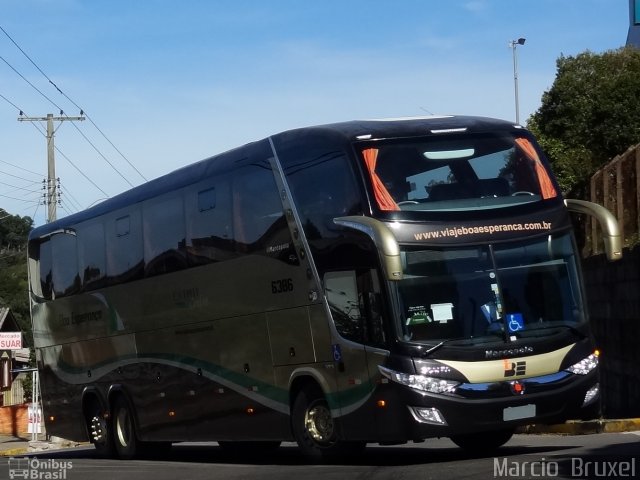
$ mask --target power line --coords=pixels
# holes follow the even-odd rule
[[[62,157],[66,160],[88,181],[94,186],[103,194],[107,197],[111,197],[109,195],[92,180],[78,167],[56,146],[55,149]]]
[[[35,172],[32,171],[6,161],[0,160],[0,163],[3,163],[11,166],[15,168],[37,176],[42,177],[42,174]]]
[[[74,163],[70,160],[68,156],[63,153],[56,145],[55,150],[75,169],[90,183],[94,186],[106,197],[111,197],[92,180]],[[0,94],[0,98],[1,97],[17,110],[21,116],[26,116],[26,113],[21,109],[14,103],[9,100],[4,96]],[[47,136],[46,132],[39,128],[38,124],[34,122],[29,122],[42,136],[46,138]],[[31,180],[15,175],[5,172],[0,171],[0,173],[23,180],[30,182]],[[39,175],[34,172],[29,172],[34,174]],[[9,164],[9,162],[1,162]],[[15,165],[10,164],[11,166]]]
[[[40,90],[23,75],[7,61],[4,57],[0,56],[0,60],[1,60],[12,70],[19,76],[29,85],[43,97],[47,100],[57,108],[62,111],[62,108],[59,106],[45,94]]]
[[[15,108],[17,109],[15,110],[21,111],[20,108],[3,95],[1,94],[0,93],[0,97],[8,103]]]
[[[72,206],[76,207],[76,211],[84,209],[81,205],[68,189],[66,189],[61,183],[61,195],[63,195],[67,198],[68,198]]]
[[[144,181],[148,181],[147,179],[139,170],[115,145],[98,126],[82,107],[81,107],[57,86],[51,79],[35,62],[1,26],[0,29],[18,49],[31,63],[48,81],[54,88],[77,108],[81,112],[80,114],[85,116],[96,129],[103,137],[116,151],[140,176]]]
[[[98,149],[85,135],[77,125],[72,124],[80,134],[99,155],[121,176],[119,177],[123,178],[129,185],[132,189],[134,186],[108,159],[98,150]],[[84,112],[81,110],[82,114]]]
[[[21,187],[13,185],[0,181],[0,184],[3,185],[13,188],[16,190],[22,190],[31,193],[40,193],[40,191],[38,190],[34,190],[23,187]],[[33,182],[34,184],[39,182]]]
[[[36,183],[38,182],[33,182],[33,180],[18,176],[4,171],[0,170],[0,174],[6,175],[12,177],[28,182],[32,183]]]
[[[40,90],[23,75],[7,61],[4,57],[0,56],[0,60],[1,60],[19,76],[30,86],[44,98],[48,101],[59,110],[61,115],[63,115],[69,119],[73,118],[65,114],[62,108],[55,102]],[[133,184],[117,169],[113,163],[109,162],[106,158],[88,139],[82,132],[80,132],[83,137],[102,157],[132,188]],[[19,120],[23,116],[23,112],[24,111],[20,110],[20,115]],[[81,109],[81,114],[85,113]],[[80,131],[77,126],[75,127]]]
[[[54,136],[55,132],[53,122],[56,121],[60,122],[67,121],[83,121],[85,117],[71,117],[67,116],[63,117],[54,117],[53,114],[47,114],[46,118],[30,117],[26,117],[22,116],[18,117],[18,121],[30,121],[28,122],[47,120],[47,147],[48,155],[47,193],[48,213],[48,221],[50,222],[57,219],[56,209],[59,197],[57,190],[59,182],[55,174],[55,151]]]
[[[7,198],[13,200],[30,203],[32,203],[36,200],[27,200],[14,197],[6,195],[0,194],[0,197]]]
[[[31,218],[34,222],[38,210],[41,204],[41,202],[37,202],[36,208],[34,212],[32,217]]]
[[[78,209],[74,207],[69,203],[62,199],[60,201],[59,199],[59,204],[63,210],[67,211],[70,213],[77,213]]]

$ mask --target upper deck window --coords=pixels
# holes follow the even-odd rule
[[[556,197],[558,193],[549,171],[542,161],[534,144],[526,136],[514,136],[508,133],[488,133],[484,134],[459,134],[410,140],[405,139],[373,144],[362,149],[362,158],[371,179],[372,188],[378,207],[382,210],[468,210],[508,206],[518,203],[526,203]]]

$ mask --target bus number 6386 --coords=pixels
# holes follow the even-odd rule
[[[276,280],[271,282],[271,289],[273,294],[284,293],[293,291],[294,286],[293,285],[293,278],[285,278],[287,279]]]

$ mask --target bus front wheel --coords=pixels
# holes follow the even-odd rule
[[[335,423],[326,399],[319,388],[308,388],[300,391],[294,400],[292,415],[292,428],[294,436],[304,456],[312,460],[321,460],[356,453],[364,448],[366,444],[362,442],[347,442],[338,439]]]

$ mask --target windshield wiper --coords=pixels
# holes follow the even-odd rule
[[[582,338],[586,338],[588,335],[578,328],[571,325],[563,324],[547,325],[543,324],[538,326],[532,327],[528,327],[516,333],[522,334],[528,332],[535,331],[539,331],[557,328],[564,328],[569,330],[576,335]]]
[[[431,347],[424,352],[424,356],[426,356],[437,350],[441,347],[446,343],[453,340],[454,339],[450,339],[448,340],[444,340],[437,344]]]

